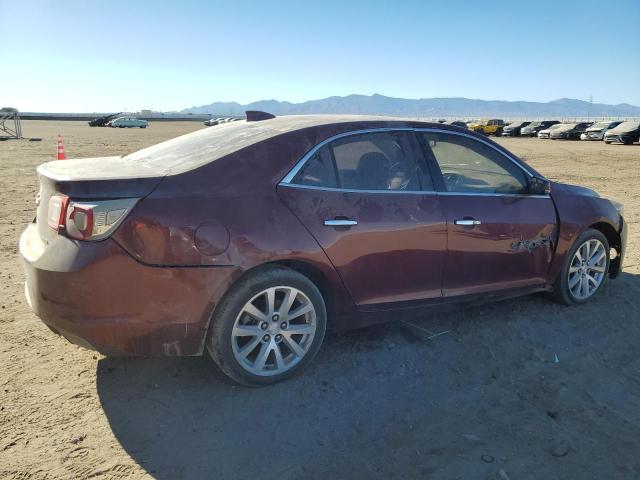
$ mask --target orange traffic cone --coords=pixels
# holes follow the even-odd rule
[[[65,149],[64,147],[62,138],[60,134],[58,134],[57,139],[57,160],[64,160],[68,157],[66,157]]]

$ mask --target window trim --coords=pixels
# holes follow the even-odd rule
[[[362,190],[311,186],[292,183],[294,178],[305,163],[322,147],[338,139],[361,134],[404,131],[413,132],[442,133],[466,137],[484,144],[488,146],[513,163],[525,173],[530,178],[536,176],[513,157],[483,139],[467,133],[444,129],[424,127],[387,127],[381,128],[363,129],[340,133],[326,139],[312,147],[293,167],[277,185],[306,189],[343,192],[362,193],[401,194],[441,195],[486,196],[540,198],[550,198],[550,195],[498,193],[454,192],[439,191],[375,190]],[[423,161],[429,162],[423,153]]]

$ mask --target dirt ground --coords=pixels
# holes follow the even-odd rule
[[[503,144],[552,179],[584,185],[625,204],[629,235],[624,273],[587,306],[566,308],[534,296],[467,310],[329,336],[314,364],[301,377],[263,390],[237,387],[221,376],[209,358],[137,359],[110,359],[75,346],[50,332],[30,311],[23,297],[23,272],[18,256],[18,236],[34,215],[37,186],[35,167],[55,155],[55,135],[61,132],[70,158],[123,154],[202,127],[199,123],[154,123],[146,130],[90,128],[83,122],[24,121],[24,136],[42,138],[41,142],[0,141],[1,194],[0,253],[2,259],[0,303],[0,479],[242,479],[543,479],[640,479],[640,181],[640,146],[530,139],[498,139]]]

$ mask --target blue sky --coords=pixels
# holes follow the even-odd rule
[[[0,0],[0,17],[4,45],[0,51],[0,106],[14,106],[24,111],[101,111],[150,109],[175,110],[216,101],[251,101],[272,98],[297,102],[334,95],[377,93],[406,98],[451,97],[540,101],[569,97],[604,103],[628,103],[640,105],[640,0],[422,1],[276,1],[74,1]]]

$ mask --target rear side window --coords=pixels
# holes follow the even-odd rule
[[[510,160],[493,148],[477,140],[468,137],[443,133],[422,133],[420,137],[424,143],[425,148],[439,166],[447,192],[472,193],[526,193],[528,189],[528,182],[525,173]]]
[[[300,185],[335,188],[337,185],[336,176],[331,153],[327,147],[323,147],[310,158],[303,166],[294,178],[293,183]]]
[[[344,189],[365,190],[433,190],[431,179],[420,167],[421,153],[411,133],[407,132],[377,132],[346,137],[335,141],[330,145],[338,172],[339,186]]]
[[[434,191],[430,174],[422,168],[423,160],[419,145],[411,132],[392,131],[351,135],[334,141],[318,150],[304,165],[293,179],[293,184],[321,187],[340,188],[350,190],[376,190],[383,191],[398,190],[417,191],[421,190]]]

